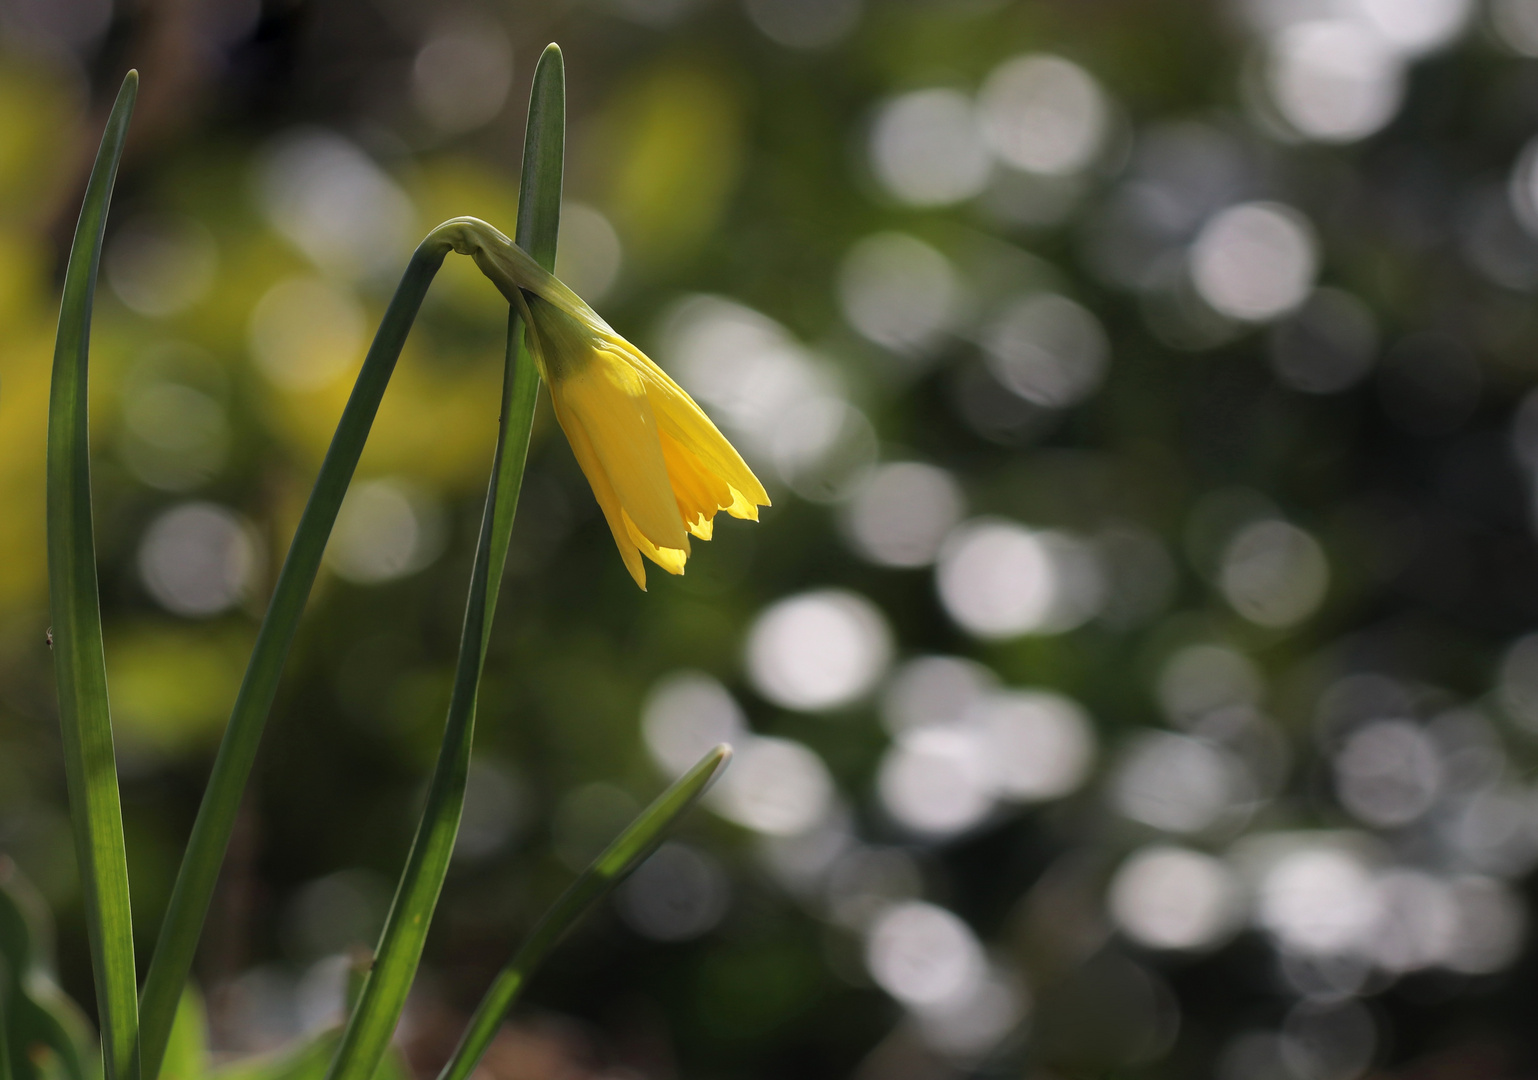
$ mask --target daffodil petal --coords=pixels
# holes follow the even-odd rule
[[[626,514],[624,518],[630,538],[637,546],[639,551],[669,573],[675,575],[682,575],[685,571],[685,567],[689,554],[688,549],[663,548],[653,544],[642,535]]]
[[[603,469],[582,427],[573,420],[562,406],[552,398],[557,419],[599,504],[627,570],[640,588],[646,590],[645,570],[640,551],[627,526],[628,520]]]
[[[729,515],[741,519],[759,521],[758,505],[745,496],[735,488],[731,489],[732,502],[724,508]]]
[[[638,375],[623,362],[608,362],[612,354],[599,353],[581,370],[572,371],[551,383],[552,398],[557,396],[583,430],[622,507],[644,537],[661,548],[686,548],[687,536],[671,485],[654,416]]]
[[[653,362],[626,342],[624,354],[642,377],[659,428],[693,453],[715,474],[759,505],[769,505],[770,501],[762,485],[732,445],[686,392]]]

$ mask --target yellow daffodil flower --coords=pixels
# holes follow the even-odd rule
[[[550,392],[555,414],[599,503],[627,569],[640,587],[645,590],[644,555],[671,574],[682,574],[690,551],[690,536],[709,541],[716,513],[723,510],[733,517],[758,520],[758,507],[771,504],[763,487],[735,449],[687,393],[655,363],[617,333],[579,297],[499,232],[476,219],[457,219],[462,232],[454,236],[456,250],[472,255],[483,270],[525,317],[527,342]]]

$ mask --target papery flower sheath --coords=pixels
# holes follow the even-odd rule
[[[758,507],[771,504],[765,490],[741,457],[695,402],[671,377],[606,323],[584,301],[499,232],[476,219],[456,219],[463,232],[454,236],[455,248],[470,255],[524,316],[528,345],[549,388],[556,417],[602,509],[626,568],[641,588],[646,589],[643,555],[672,574],[682,574],[690,551],[690,536],[711,540],[714,515],[723,510],[733,517],[758,520]]]

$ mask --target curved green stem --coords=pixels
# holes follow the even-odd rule
[[[371,969],[327,1075],[327,1080],[366,1080],[374,1075],[396,1026],[420,958],[433,913],[445,879],[461,815],[473,737],[477,690],[485,655],[486,636],[495,605],[495,588],[505,563],[514,506],[522,476],[539,377],[520,345],[519,320],[510,314],[508,349],[510,368],[504,387],[504,409],[495,465],[485,504],[448,717],[425,807]],[[551,45],[536,70],[527,131],[517,233],[519,241],[546,267],[553,265],[558,227],[564,147],[564,75],[560,50]],[[462,240],[468,237],[462,220],[440,226]]]
[[[92,517],[87,396],[90,323],[106,218],[137,89],[138,74],[130,70],[116,99],[89,179],[68,262],[60,314],[50,393],[47,458],[47,541],[52,625],[51,636],[69,800],[93,965],[106,1080],[132,1080],[138,1073],[136,978],[125,848],[105,671]]]
[[[281,570],[213,766],[169,902],[142,995],[142,1054],[146,1080],[156,1079],[247,781],[285,662],[339,510],[385,390],[428,287],[453,246],[451,240],[435,229],[416,249],[384,315],[322,465]]]
[[[400,352],[429,286],[447,254],[462,244],[463,225],[450,221],[432,231],[416,250],[391,300],[337,428],[279,576],[205,791],[169,904],[142,995],[145,1080],[155,1080],[239,808],[285,662],[335,520]],[[539,381],[535,366],[520,353],[521,319],[511,311],[499,438],[472,584],[460,662],[445,735],[445,752],[434,778],[430,848],[451,847],[462,801],[462,771],[467,767],[476,683],[503,570],[526,457]],[[564,81],[558,49],[551,45],[536,74],[523,183],[517,235],[521,244],[545,267],[553,266],[558,223],[564,126]],[[408,861],[407,876],[442,882],[436,856],[421,862],[418,843]],[[368,1016],[381,1008],[382,979],[370,978],[373,994],[364,993]],[[388,934],[380,949],[381,961],[399,955],[399,937]],[[350,1058],[360,1044],[345,1040],[339,1053]],[[369,1044],[376,1040],[372,1024],[364,1024]],[[415,906],[427,898],[413,893]]]

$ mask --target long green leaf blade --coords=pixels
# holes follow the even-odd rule
[[[416,249],[387,308],[342,415],[282,567],[210,775],[169,902],[142,994],[142,1052],[145,1080],[156,1079],[246,785],[278,687],[280,676],[339,510],[391,375],[425,294],[453,244],[436,229]]]
[[[277,690],[279,679],[338,510],[406,336],[429,285],[451,246],[437,229],[420,246],[394,295],[350,398],[281,571],[209,779],[152,958],[141,1001],[142,1051],[146,1080],[156,1080],[175,1013],[193,959],[239,805]],[[544,267],[553,269],[559,218],[564,146],[564,75],[559,48],[551,45],[536,70],[516,236]],[[511,312],[498,449],[494,471],[497,481],[484,624],[488,628],[503,575],[540,380],[522,341],[521,321]]]
[[[514,240],[544,268],[553,272],[557,248],[564,167],[565,97],[563,56],[554,42],[546,48],[535,70],[530,101]],[[493,526],[493,549],[487,609],[488,628],[497,601],[525,466],[540,380],[522,332],[522,320],[516,307],[510,307],[502,410],[503,428],[497,465],[496,515]]]
[[[91,950],[107,1080],[130,1080],[137,1075],[137,994],[128,880],[103,651],[91,501],[87,396],[90,323],[106,218],[138,85],[137,72],[129,71],[113,106],[87,186],[65,276],[50,395],[47,461],[47,537],[54,662],[71,815]]]
[[[651,853],[686,811],[696,802],[730,760],[731,749],[723,744],[710,751],[697,765],[659,796],[575,881],[544,916],[484,996],[458,1048],[440,1074],[439,1080],[468,1080],[532,973],[579,919]]]
[[[453,689],[443,739],[421,819],[362,995],[348,1022],[327,1080],[365,1080],[373,1076],[389,1045],[413,979],[449,865],[461,817],[473,737],[477,693],[525,462],[538,384],[533,363],[521,352],[519,324],[511,318],[501,428],[478,542]],[[517,235],[553,266],[558,229],[564,150],[564,70],[559,48],[546,49],[535,74],[527,132]]]

